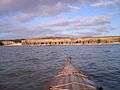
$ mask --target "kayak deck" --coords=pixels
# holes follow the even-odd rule
[[[98,90],[92,81],[88,80],[88,77],[85,75],[80,71],[74,67],[71,63],[70,58],[67,58],[67,59],[64,66],[62,70],[58,72],[58,74],[52,79],[51,84],[48,90]]]

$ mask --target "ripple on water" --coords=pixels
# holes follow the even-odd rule
[[[0,47],[0,90],[43,90],[43,89],[48,82],[56,73],[63,65],[64,61],[64,57],[67,55],[73,57],[72,61],[75,66],[80,67],[80,69],[89,75],[90,75],[90,78],[98,84],[103,85],[105,90],[119,90],[120,88],[120,52],[119,54],[120,49],[120,45],[98,45],[100,46],[95,45],[91,46],[86,46],[82,45],[80,46],[27,46],[7,47]]]

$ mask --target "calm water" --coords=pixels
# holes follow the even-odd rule
[[[59,69],[63,66],[64,60],[65,55],[71,56],[73,59],[72,61],[74,65],[78,67],[90,76],[91,79],[98,84],[104,86],[104,90],[120,90],[120,45],[106,45],[96,46],[92,45],[94,46],[32,46],[30,47],[26,46],[6,47],[0,47],[0,90],[43,90],[43,88],[54,75],[58,69]]]

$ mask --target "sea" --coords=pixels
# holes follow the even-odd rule
[[[90,45],[70,46],[0,46],[0,90],[44,90],[44,89],[49,83],[51,79],[57,72],[59,70],[63,67],[64,63],[66,57],[70,56],[72,58],[71,62],[72,62],[74,66],[78,68],[86,74],[87,74],[91,81],[92,80],[96,84],[103,87],[104,89],[105,90],[120,90],[120,44],[113,44],[109,45]]]

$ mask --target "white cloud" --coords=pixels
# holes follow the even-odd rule
[[[90,5],[95,7],[108,6],[116,5],[119,6],[120,4],[120,0],[104,0],[106,1],[102,0],[0,0],[0,15],[4,16],[9,15],[14,16],[14,17],[16,20],[25,21],[29,20],[35,17],[48,16],[53,16],[58,15],[62,13],[72,12],[79,11],[80,11],[81,5],[84,4],[90,4]],[[74,5],[77,4],[78,4],[78,6]]]
[[[76,11],[80,11],[82,5],[88,5],[96,8],[97,7],[111,7],[113,6],[120,7],[120,0],[0,0],[0,32],[5,33],[10,33],[15,34],[22,37],[27,37],[27,34],[29,34],[29,36],[36,36],[35,34],[37,34],[37,36],[51,35],[68,35],[66,34],[72,35],[72,33],[75,35],[84,35],[86,34],[80,31],[83,31],[87,29],[90,30],[95,31],[94,35],[96,35],[101,34],[101,33],[106,31],[110,25],[111,21],[111,16],[114,14],[109,15],[105,15],[89,16],[80,16],[76,18],[74,18],[74,15],[71,19],[63,17],[62,18],[60,17],[55,19],[55,16],[60,15],[63,13],[67,13],[70,12],[74,13]],[[24,22],[25,23],[29,23],[30,20],[32,20],[37,17],[48,17],[46,16],[50,16],[54,19],[48,21],[43,24],[40,24],[33,27],[31,26],[25,26]],[[88,33],[90,34],[90,32],[85,32]],[[2,19],[5,18],[7,19]],[[2,20],[2,24],[1,22]]]
[[[56,30],[64,30],[62,29],[67,30],[73,29],[73,30],[77,29],[80,30],[78,29],[88,28],[101,25],[105,25],[110,24],[110,22],[111,16],[107,15],[101,15],[99,16],[92,16],[84,17],[80,17],[73,19],[67,19],[61,20],[57,22],[57,20],[53,21],[51,22],[53,23],[45,24],[37,25],[35,26],[37,29],[41,29]]]
[[[101,15],[97,16],[87,16],[89,17],[83,16],[79,17],[70,19],[69,18],[61,17],[57,17],[57,18],[53,20],[48,22],[49,23],[40,24],[40,25],[38,24],[34,26],[31,26],[27,27],[17,24],[19,25],[15,25],[14,21],[13,23],[9,22],[10,20],[8,21],[6,21],[2,24],[1,22],[0,26],[4,29],[2,29],[3,31],[1,32],[6,33],[12,33],[22,37],[33,37],[31,36],[35,37],[38,36],[36,37],[43,36],[70,36],[71,34],[72,38],[74,36],[82,36],[93,35],[93,36],[102,34],[102,33],[107,31],[110,24],[111,15]],[[9,28],[6,28],[6,26],[8,27],[9,25]],[[92,33],[94,34],[90,34],[91,33]]]
[[[91,4],[91,6],[98,7],[110,7],[115,6],[119,7],[120,3],[120,0],[101,0],[93,4]]]

